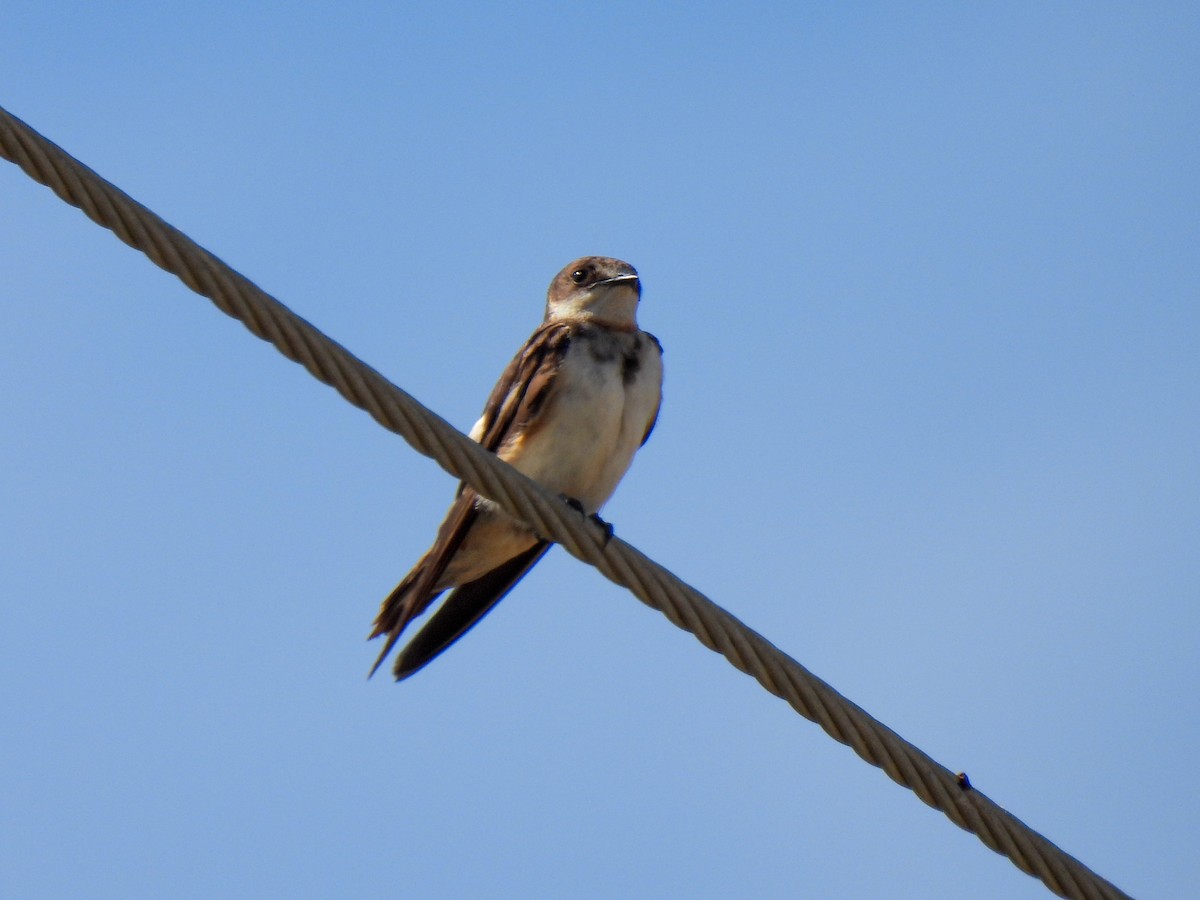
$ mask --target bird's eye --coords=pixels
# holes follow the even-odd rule
[[[588,269],[583,268],[573,271],[570,277],[574,283],[581,284],[585,281],[588,275]]]

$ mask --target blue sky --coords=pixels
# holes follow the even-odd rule
[[[632,261],[645,280],[641,322],[665,344],[666,398],[658,429],[605,512],[621,536],[693,583],[882,720],[1121,887],[1139,896],[1188,897],[1199,880],[1196,758],[1200,748],[1200,85],[1195,4],[770,4],[751,9],[433,5],[36,4],[13,0],[0,41],[0,103],[187,233],[460,427],[469,428],[502,367],[539,320],[548,279],[572,257],[599,252]],[[455,487],[439,469],[12,166],[0,166],[0,526],[3,815],[0,878],[13,896],[576,897],[752,896],[1043,897],[1045,890],[592,570],[554,551],[476,631],[409,683],[364,680],[377,648],[363,641],[379,601],[425,549]]]

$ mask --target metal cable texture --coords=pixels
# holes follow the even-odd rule
[[[1076,898],[1117,898],[1128,896],[1066,853],[878,721],[716,604],[619,538],[608,539],[602,527],[485,450],[224,263],[0,107],[0,154],[169,272],[293,360],[449,472],[597,569],[734,665],[904,787],[1061,896]]]

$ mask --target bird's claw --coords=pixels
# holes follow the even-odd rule
[[[585,515],[596,524],[603,529],[604,535],[602,549],[606,549],[610,541],[614,534],[614,529],[613,525],[600,517],[598,513],[587,514],[581,502],[577,499],[563,494],[562,498],[569,506]]]
[[[602,545],[602,549],[606,549],[614,534],[614,526],[609,522],[601,518],[598,513],[593,513],[588,517],[594,522],[602,528],[604,532],[604,536]]]

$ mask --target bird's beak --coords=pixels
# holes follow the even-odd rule
[[[639,282],[639,276],[635,274],[622,274],[597,282],[596,286],[621,284],[622,283],[633,283],[635,284]]]

